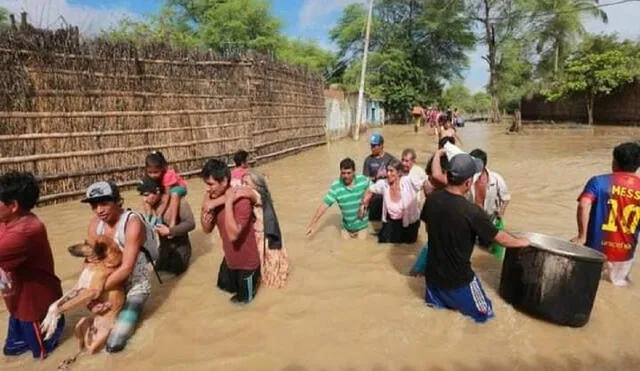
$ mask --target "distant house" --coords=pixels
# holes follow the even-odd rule
[[[384,125],[385,113],[382,105],[382,101],[371,97],[365,93],[364,103],[363,122],[370,126],[379,126]],[[352,92],[344,94],[351,108],[354,119],[357,111],[358,96],[358,92]]]
[[[327,135],[331,138],[336,138],[348,135],[352,135],[355,127],[358,98],[358,92],[345,93],[337,87],[332,86],[331,88],[325,90],[326,122]],[[362,122],[363,126],[380,126],[384,124],[385,116],[384,109],[380,100],[374,99],[365,95]]]

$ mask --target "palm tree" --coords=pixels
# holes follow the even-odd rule
[[[536,49],[538,53],[542,53],[546,50],[549,53],[553,53],[553,77],[556,78],[562,66],[561,65],[566,58],[570,51],[570,46],[577,44],[579,38],[586,33],[583,24],[583,16],[589,16],[600,20],[604,23],[608,22],[607,13],[598,7],[598,0],[536,0],[532,3],[533,9],[533,23],[537,25],[537,29],[539,37]]]

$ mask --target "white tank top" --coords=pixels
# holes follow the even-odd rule
[[[151,287],[147,265],[147,260],[144,253],[140,252],[133,270],[127,281],[125,288],[128,297],[142,295],[149,295],[151,292]],[[128,210],[123,212],[116,226],[114,239],[121,251],[124,251],[125,239],[125,226],[130,216],[136,217],[138,216],[134,213]],[[101,219],[97,225],[96,232],[97,235],[104,235],[105,229],[105,224]]]

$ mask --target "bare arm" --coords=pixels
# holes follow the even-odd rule
[[[457,132],[458,131],[454,130],[454,137],[456,141],[456,145],[457,144],[461,146],[463,145],[461,138],[459,137]]]
[[[201,208],[201,226],[204,233],[207,234],[211,233],[215,227],[215,219],[213,215],[212,210],[217,207],[225,204],[225,197],[223,196],[219,197],[215,199],[210,199],[206,193]]]
[[[494,241],[505,247],[510,248],[524,248],[530,246],[530,241],[525,238],[516,238],[505,232],[501,231],[494,237]]]
[[[586,197],[582,197],[579,202],[576,215],[578,231],[578,235],[570,240],[577,244],[584,245],[586,241],[587,235],[587,231],[589,220],[590,213],[592,205],[592,200]]]
[[[122,263],[108,278],[105,284],[105,290],[111,290],[121,285],[126,281],[133,271],[141,248],[144,245],[146,236],[143,225],[141,220],[134,216],[129,218],[126,225],[125,240],[125,244],[123,254]]]
[[[249,225],[252,213],[251,203],[250,200],[244,198],[234,202],[235,198],[234,195],[235,189],[231,188],[226,192],[226,199],[224,211],[225,215],[224,219],[227,234],[232,243],[235,243],[245,231]]]
[[[359,211],[359,216],[361,219],[364,218],[365,213],[374,194],[371,190],[367,190],[363,197]]]
[[[312,234],[315,228],[316,224],[329,208],[330,207],[323,202],[318,208],[308,225],[305,234],[308,236]]]
[[[440,149],[434,154],[431,166],[432,174],[432,178],[436,181],[444,185],[448,183],[446,175],[442,169],[441,164],[440,157],[446,153],[445,149]]]

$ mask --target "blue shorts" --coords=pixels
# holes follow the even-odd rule
[[[43,359],[56,348],[62,335],[65,323],[64,315],[60,317],[55,332],[51,338],[45,341],[43,339],[43,335],[40,330],[38,322],[34,322],[22,321],[10,316],[8,326],[8,332],[6,341],[3,350],[4,355],[9,356],[16,356],[31,351],[35,359]]]
[[[443,290],[428,284],[425,296],[426,303],[431,307],[436,308],[444,308],[456,310],[467,316],[472,317],[476,322],[481,323],[485,322],[494,316],[490,299],[486,295],[478,278],[474,276],[473,280],[467,285],[451,290]]]

